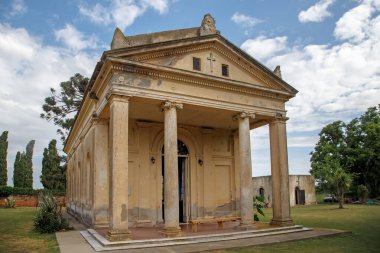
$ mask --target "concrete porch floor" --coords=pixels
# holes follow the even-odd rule
[[[237,232],[236,228],[239,224],[239,220],[234,222],[224,222],[224,230],[218,229],[217,223],[210,223],[198,224],[198,232],[192,232],[191,224],[180,224],[181,229],[184,236],[195,236],[215,234],[220,234],[224,233]],[[163,234],[160,232],[161,228],[159,227],[142,227],[138,228],[129,228],[132,236],[132,240],[141,240],[152,239],[165,238]],[[267,223],[260,222],[256,224],[257,229],[266,229],[271,227],[273,228],[279,226],[272,226]],[[96,229],[96,232],[100,234],[101,236],[106,237],[107,232],[107,228],[102,229]]]
[[[198,227],[198,232],[194,233],[191,230],[191,226],[186,224],[181,226],[185,234],[180,240],[176,239],[163,238],[163,235],[159,231],[160,228],[131,228],[132,236],[132,240],[126,242],[114,243],[110,243],[103,238],[107,230],[106,229],[88,230],[73,218],[69,216],[69,222],[77,231],[62,232],[56,233],[61,253],[77,252],[86,253],[99,251],[116,252],[120,253],[125,252],[131,252],[135,253],[146,252],[198,252],[213,251],[230,248],[255,246],[256,245],[266,244],[319,237],[328,236],[344,233],[349,233],[349,231],[334,230],[328,229],[307,229],[299,226],[293,227],[289,227],[289,231],[283,230],[279,227],[275,227],[271,226],[267,223],[258,223],[257,228],[254,233],[239,232],[235,228],[238,222],[226,222],[223,230],[218,229],[217,224],[211,223],[203,224]],[[92,246],[87,242],[91,242]]]

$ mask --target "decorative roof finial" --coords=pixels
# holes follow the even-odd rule
[[[204,16],[204,17],[201,24],[200,31],[200,36],[208,35],[213,34],[219,33],[218,32],[216,29],[215,23],[215,19],[209,13],[205,15]]]
[[[273,72],[274,74],[280,78],[282,78],[281,69],[279,65],[277,66],[276,67]]]
[[[128,46],[128,42],[123,33],[119,28],[116,28],[114,34],[111,44],[111,50],[114,49],[123,48]]]

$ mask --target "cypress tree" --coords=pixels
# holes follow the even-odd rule
[[[15,158],[14,166],[13,183],[14,187],[22,187],[23,183],[22,166],[22,162],[21,153],[18,151]]]
[[[48,148],[44,149],[42,164],[42,174],[40,178],[44,188],[51,190],[65,190],[66,183],[66,179],[61,166],[60,165],[60,161],[61,159],[58,153],[56,146],[56,140],[54,139],[49,142]]]
[[[25,162],[25,175],[24,188],[33,188],[33,163],[32,163],[34,144],[35,144],[35,140],[32,140],[27,144],[26,148],[25,159],[24,164]]]
[[[8,131],[4,131],[0,137],[0,186],[6,186],[7,184],[7,159],[8,139]]]
[[[33,140],[27,144],[26,148],[26,152],[17,152],[14,164],[14,175],[13,177],[14,187],[27,188],[33,188],[33,166],[32,162],[33,150],[35,141]]]

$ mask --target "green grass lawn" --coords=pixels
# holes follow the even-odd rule
[[[59,248],[56,239],[55,234],[41,234],[33,231],[33,222],[36,212],[36,208],[24,208],[6,209],[0,208],[0,252],[21,252],[25,253],[34,252],[59,252]]]
[[[295,223],[306,227],[317,228],[328,228],[346,230],[352,231],[352,234],[347,234],[336,236],[273,244],[271,245],[256,246],[251,248],[237,249],[230,250],[225,252],[238,252],[242,253],[255,252],[255,253],[284,252],[294,253],[299,252],[305,253],[336,252],[342,252],[346,253],[351,252],[380,252],[380,205],[375,206],[359,205],[345,205],[345,209],[338,209],[337,203],[334,205],[328,204],[312,206],[303,206],[292,208],[291,212]],[[271,218],[271,209],[266,209],[266,216]]]
[[[346,230],[351,230],[353,234],[346,234],[337,236],[273,244],[269,245],[257,246],[250,248],[228,250],[223,252],[239,252],[243,253],[254,252],[264,253],[269,252],[287,252],[291,253],[300,252],[304,253],[337,252],[342,252],[346,253],[353,252],[380,252],[380,205],[376,206],[358,205],[346,205],[344,209],[338,209],[336,205],[325,204],[314,206],[307,206],[292,208],[292,216],[296,224],[300,224],[306,227],[339,229]],[[36,208],[17,208],[15,209],[0,209],[0,252],[59,252],[59,248],[54,234],[42,235],[33,231],[33,220],[36,212]],[[271,216],[271,209],[265,209],[266,216],[264,220],[268,221]]]

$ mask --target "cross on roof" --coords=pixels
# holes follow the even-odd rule
[[[212,74],[213,71],[213,61],[216,61],[216,59],[214,58],[212,53],[210,51],[210,55],[211,56],[207,57],[207,60],[211,61],[210,62],[210,68]]]

